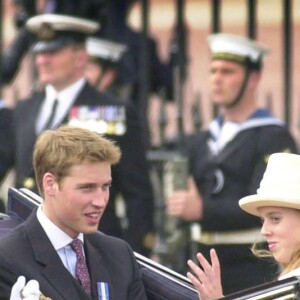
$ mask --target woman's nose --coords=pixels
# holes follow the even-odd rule
[[[266,221],[264,221],[261,228],[261,234],[264,236],[266,236],[270,234],[270,230],[268,225]]]

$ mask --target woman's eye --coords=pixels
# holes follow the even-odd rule
[[[273,223],[278,223],[280,220],[280,218],[278,217],[272,217],[271,219]]]

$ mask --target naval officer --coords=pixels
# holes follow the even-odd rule
[[[63,123],[90,129],[116,142],[122,151],[122,157],[119,165],[113,168],[113,182],[109,204],[101,222],[101,230],[109,234],[125,238],[130,243],[134,250],[142,254],[149,254],[152,245],[153,219],[153,204],[152,191],[148,173],[144,149],[141,137],[141,132],[136,112],[134,107],[107,94],[100,93],[87,82],[84,73],[88,57],[85,46],[86,37],[99,29],[98,23],[91,21],[63,15],[45,14],[35,16],[29,19],[26,24],[26,28],[35,34],[37,40],[32,49],[35,56],[35,61],[40,89],[36,90],[26,99],[20,100],[13,112],[13,122],[8,122],[12,125],[8,130],[12,130],[11,140],[15,142],[14,146],[10,143],[6,143],[6,155],[0,158],[1,173],[0,181],[10,166],[16,168],[16,187],[25,187],[36,191],[36,185],[32,165],[32,153],[35,140],[45,129],[58,127]],[[124,234],[115,214],[114,200],[120,192],[127,202],[127,214],[130,221]]]

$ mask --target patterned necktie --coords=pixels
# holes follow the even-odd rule
[[[89,274],[85,259],[83,252],[83,246],[82,242],[78,239],[74,239],[76,240],[73,240],[71,244],[70,243],[72,249],[73,249],[76,254],[77,258],[76,267],[76,274],[77,278],[83,287],[86,292],[90,295],[91,293],[91,283]]]

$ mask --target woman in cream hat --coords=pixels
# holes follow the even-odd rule
[[[240,207],[245,211],[250,214],[260,217],[262,221],[261,233],[265,238],[268,244],[269,251],[258,251],[253,247],[254,254],[260,256],[269,256],[274,258],[277,263],[281,266],[282,271],[278,278],[279,280],[294,276],[300,276],[300,155],[287,153],[275,153],[270,156],[267,167],[262,180],[256,194],[242,198],[239,202]],[[211,265],[201,253],[196,254],[202,269],[189,259],[188,264],[192,271],[187,274],[197,289],[201,300],[207,300],[218,299],[223,297],[221,282],[221,272],[218,257],[215,250],[211,248]]]

